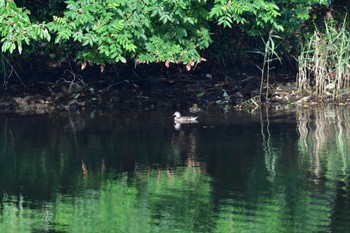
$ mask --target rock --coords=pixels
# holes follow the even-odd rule
[[[197,105],[195,102],[192,106],[192,107],[189,108],[189,112],[193,113],[197,113],[201,111],[201,110]]]

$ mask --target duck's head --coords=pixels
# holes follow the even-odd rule
[[[181,117],[181,116],[180,112],[176,112],[172,115],[175,117]]]

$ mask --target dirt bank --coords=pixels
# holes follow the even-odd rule
[[[154,76],[150,75],[140,78],[140,75],[115,79],[103,78],[97,78],[87,81],[81,76],[72,72],[67,72],[69,74],[54,82],[41,80],[24,85],[20,83],[9,85],[7,89],[3,89],[0,104],[0,112],[8,112],[41,114],[62,111],[78,111],[101,110],[105,111],[122,110],[131,110],[144,111],[152,109],[190,109],[194,104],[204,111],[225,111],[238,110],[251,111],[267,103],[270,108],[289,108],[294,105],[305,105],[320,103],[306,94],[298,93],[295,83],[291,77],[287,75],[276,76],[273,84],[268,86],[268,92],[266,100],[266,84],[263,85],[263,94],[260,102],[260,90],[261,80],[258,75],[248,75],[244,73],[238,73],[234,75],[221,72],[205,72],[193,74],[189,73],[164,76],[158,74]],[[331,98],[325,98],[326,102],[332,102]]]

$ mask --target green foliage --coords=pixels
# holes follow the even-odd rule
[[[214,6],[209,13],[209,17],[217,19],[219,25],[223,25],[225,27],[232,27],[233,23],[242,24],[248,23],[250,21],[244,16],[250,14],[254,15],[256,21],[256,25],[264,27],[266,24],[270,24],[276,29],[282,31],[284,27],[280,25],[275,21],[276,17],[280,16],[279,7],[273,2],[269,2],[262,0],[248,1],[242,0],[244,1],[220,0],[214,0]]]
[[[121,33],[122,29],[126,26],[120,12],[114,12],[118,8],[110,3],[114,1],[107,1],[107,7],[94,1],[66,1],[68,10],[64,13],[64,17],[53,16],[53,21],[48,24],[49,29],[56,34],[55,43],[71,39],[75,42],[79,42],[80,46],[82,46],[82,51],[78,54],[85,60],[92,60],[94,56],[97,56],[97,61],[102,61],[105,59],[119,61],[125,61],[125,59],[122,55],[122,51],[135,52],[135,46],[129,35]]]
[[[202,60],[200,52],[209,47],[212,41],[211,31],[217,35],[225,34],[224,28],[232,28],[238,25],[241,30],[249,35],[264,35],[272,29],[277,32],[291,33],[298,29],[309,16],[308,9],[316,4],[327,4],[326,0],[299,1],[265,0],[215,0],[214,2],[203,0],[188,1],[184,0],[91,0],[65,1],[65,10],[62,1],[57,0],[53,1],[53,7],[47,6],[40,11],[22,0],[20,8],[11,0],[0,0],[0,41],[3,52],[13,53],[17,47],[18,52],[22,53],[24,43],[29,45],[30,41],[50,40],[52,35],[55,44],[59,44],[61,48],[65,48],[63,53],[70,53],[70,55],[63,54],[57,55],[72,58],[82,63],[88,62],[98,64],[103,64],[126,61],[135,58],[138,63],[166,62],[166,64],[173,63],[183,63],[191,66]],[[233,53],[232,48],[228,46],[222,45],[221,49]],[[32,16],[26,6],[37,14]],[[56,13],[53,17],[49,16],[49,12]],[[38,6],[43,3],[35,1]],[[31,19],[40,21],[33,23]],[[222,26],[213,28],[215,24]],[[229,38],[231,42],[237,38]]]
[[[217,20],[217,24],[232,28],[231,27],[236,24],[241,26],[241,28],[251,35],[261,35],[266,27],[280,32],[285,31],[289,33],[299,29],[303,22],[309,18],[309,9],[316,4],[321,4],[325,5],[328,4],[328,0],[297,1],[291,0],[287,1],[279,0],[272,1],[262,0],[256,0],[252,1],[244,0],[239,1],[227,0],[215,0],[214,5],[209,14],[209,18]]]
[[[306,20],[310,19],[310,15],[311,15],[309,11],[313,8],[321,5],[328,6],[333,1],[325,0],[321,0],[299,1],[292,1],[294,0],[288,1],[278,0],[277,3],[281,10],[281,17],[276,19],[278,23],[282,25],[286,33],[294,33],[300,29]]]
[[[49,41],[51,37],[46,27],[45,23],[31,23],[31,22],[28,16],[29,12],[21,8],[18,8],[14,2],[10,1],[0,0],[0,43],[2,44],[1,49],[2,52],[7,52],[13,53],[16,48],[21,55],[23,48],[23,42],[29,46],[30,40],[45,40]]]
[[[51,31],[56,34],[55,42],[58,43],[67,40],[72,40],[74,44],[76,41],[81,46],[81,50],[78,54],[78,59],[84,62],[100,63],[125,62],[128,57],[138,57],[138,62],[172,61],[188,63],[194,60],[201,60],[196,48],[202,49],[209,46],[210,39],[208,29],[195,25],[204,22],[204,18],[202,16],[203,10],[193,12],[189,10],[194,5],[202,4],[201,1],[166,1],[158,2],[154,0],[146,1],[134,0],[130,1],[118,0],[110,0],[106,1],[94,0],[90,1],[66,1],[67,7],[63,17],[54,16],[53,21],[48,24]]]
[[[150,7],[151,11],[151,18],[153,23],[153,27],[151,32],[150,39],[145,45],[146,50],[139,57],[139,61],[144,62],[164,61],[181,62],[187,64],[193,61],[200,61],[199,49],[203,49],[208,47],[211,40],[209,33],[209,27],[205,18],[208,12],[206,8],[206,1],[201,0],[191,1],[177,0],[179,1],[170,0],[165,1],[159,1],[154,5]]]

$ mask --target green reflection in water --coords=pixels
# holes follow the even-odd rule
[[[55,208],[53,214],[53,223],[55,231],[74,232],[132,232],[129,224],[133,223],[137,213],[136,203],[137,199],[137,190],[133,187],[129,187],[126,183],[122,181],[111,181],[107,182],[98,190],[88,190],[83,192],[79,195],[74,197],[63,196],[59,195],[56,199],[54,203]]]
[[[242,125],[231,119],[213,128],[192,128],[179,131],[158,127],[151,131],[146,127],[120,124],[112,119],[92,120],[94,127],[72,131],[68,134],[63,134],[60,124],[47,130],[36,124],[29,124],[29,128],[43,134],[39,137],[28,137],[31,131],[26,127],[20,127],[18,123],[0,128],[2,144],[0,148],[0,187],[2,193],[0,211],[0,232],[215,232],[219,233],[234,232],[350,232],[349,149],[350,122],[348,110],[334,108],[322,109],[303,109],[297,110],[292,121],[286,122],[285,118],[263,113],[254,120]]]
[[[58,232],[208,232],[208,221],[210,217],[210,185],[208,176],[203,175],[198,167],[186,167],[172,170],[153,169],[139,172],[133,177],[123,174],[115,180],[105,180],[99,189],[88,189],[75,196],[62,195],[58,194],[54,201],[38,209],[29,208],[21,196],[19,201],[15,196],[4,198],[1,210],[1,221],[0,228],[1,232],[34,232],[40,229]],[[81,179],[90,179],[85,176]]]
[[[37,211],[33,211],[23,206],[23,199],[21,196],[19,201],[15,196],[5,196],[2,198],[2,202],[0,218],[0,232],[20,232],[18,233],[27,232],[32,232],[32,227],[37,220],[38,220],[40,216],[34,216]]]

